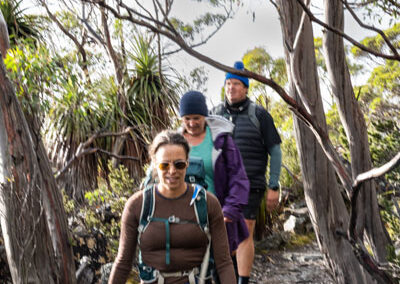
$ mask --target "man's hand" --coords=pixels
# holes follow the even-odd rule
[[[270,212],[274,210],[277,206],[279,202],[279,197],[280,193],[279,189],[278,191],[271,190],[273,189],[268,189],[267,194],[266,201],[267,211]]]

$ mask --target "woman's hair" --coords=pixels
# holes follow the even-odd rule
[[[186,156],[186,158],[188,158],[190,149],[189,145],[187,141],[183,135],[178,132],[170,130],[165,130],[157,134],[149,148],[149,154],[152,159],[153,159],[159,148],[165,145],[177,145],[182,146],[185,152]]]

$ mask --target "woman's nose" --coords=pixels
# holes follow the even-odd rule
[[[176,169],[174,164],[172,164],[174,163],[170,164],[170,166],[168,170],[171,174],[172,173],[176,172]]]

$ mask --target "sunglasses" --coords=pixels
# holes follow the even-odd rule
[[[170,166],[170,164],[173,164],[176,170],[181,170],[185,169],[187,165],[187,161],[183,160],[175,160],[177,161],[169,162],[164,162],[158,163],[158,168],[163,171],[165,171],[169,170]]]

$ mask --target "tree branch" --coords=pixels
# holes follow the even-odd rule
[[[299,61],[294,60],[297,58],[300,51],[299,43],[302,33],[305,22],[306,15],[305,11],[303,11],[297,31],[295,37],[294,41],[292,46],[288,48],[289,52],[290,64],[290,71],[294,80],[295,86],[298,93],[300,97],[308,112],[310,112],[311,107],[309,101],[305,95],[304,87],[299,73]],[[310,0],[306,0],[307,2],[307,7],[310,3]],[[286,45],[289,45],[289,42],[286,42]]]
[[[86,78],[90,81],[90,77],[88,68],[88,64],[87,55],[85,50],[83,46],[74,35],[71,34],[60,22],[57,18],[49,9],[45,0],[39,0],[41,5],[44,7],[48,15],[53,22],[55,22],[58,27],[67,37],[71,39],[77,48],[79,53],[82,57],[82,64],[78,64],[82,69],[84,73]]]
[[[118,55],[116,51],[115,51],[111,42],[111,36],[108,28],[107,17],[105,10],[104,9],[100,9],[101,16],[101,20],[103,28],[106,45],[106,48],[108,52],[113,63],[113,64],[115,71],[118,84],[121,84],[123,79],[123,74],[122,70],[120,57]]]
[[[99,148],[88,147],[93,143],[95,139],[113,136],[120,136],[129,134],[136,127],[128,127],[122,131],[117,133],[109,132],[96,133],[90,137],[85,142],[80,144],[74,154],[71,158],[66,164],[63,168],[55,173],[55,179],[57,180],[64,175],[66,171],[70,168],[73,163],[76,160],[86,155],[92,154],[98,152],[104,153],[112,157],[119,159],[125,159],[137,161],[141,160],[137,157],[118,155]]]
[[[341,0],[342,2],[348,10],[359,25],[364,28],[374,31],[380,35],[381,35],[383,39],[388,46],[392,52],[394,54],[398,56],[400,56],[399,55],[396,49],[392,44],[383,31],[372,26],[367,25],[363,23],[355,13],[346,0]]]
[[[353,186],[353,188],[355,188],[362,184],[362,183],[371,179],[379,177],[387,173],[393,169],[394,168],[400,165],[400,152],[398,152],[390,161],[378,168],[374,168],[369,171],[359,174],[354,181]]]
[[[302,7],[309,17],[311,21],[315,22],[326,29],[339,35],[347,40],[362,50],[367,52],[377,57],[383,58],[387,59],[400,61],[400,56],[396,50],[393,55],[389,55],[378,52],[361,44],[343,32],[339,30],[328,25],[314,16],[312,12],[305,5],[302,0],[296,0]]]
[[[382,166],[378,168],[371,169],[370,171],[359,174],[354,181],[352,194],[350,199],[351,203],[350,219],[348,229],[348,234],[346,239],[350,242],[357,257],[360,262],[368,271],[372,275],[381,283],[394,283],[388,274],[380,268],[364,247],[362,243],[358,240],[363,239],[358,236],[356,232],[357,214],[357,199],[359,195],[360,191],[362,187],[362,183],[371,179],[379,177],[387,173],[400,164],[400,152],[387,163]]]

